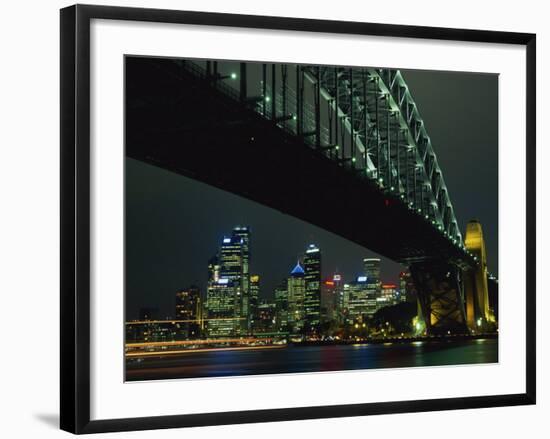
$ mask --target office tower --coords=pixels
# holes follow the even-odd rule
[[[250,228],[247,226],[236,226],[233,230],[233,236],[241,239],[242,259],[241,290],[241,316],[243,319],[241,322],[241,330],[243,334],[249,331],[250,317],[249,318],[250,308]]]
[[[307,335],[314,336],[318,336],[320,328],[321,283],[321,253],[319,248],[311,243],[307,249],[304,258],[305,284],[304,311],[305,329]]]
[[[275,288],[275,292],[276,318],[276,332],[285,333],[289,331],[288,324],[288,320],[289,304],[288,295],[287,282],[284,283]]]
[[[249,328],[249,332],[253,331],[252,330],[254,320],[257,318],[257,308],[259,304],[260,279],[260,275],[250,275],[249,298],[249,310],[248,314]]]
[[[250,280],[249,269],[250,255],[249,251],[250,239],[250,232],[248,227],[235,227],[230,237],[224,237],[219,252],[219,275],[220,279],[229,279],[236,290],[234,308],[234,317],[239,323],[236,333],[244,335],[248,332],[249,320],[249,296]]]
[[[239,319],[235,317],[235,302],[240,290],[240,284],[236,281],[225,278],[221,278],[216,281],[211,280],[208,285],[207,292],[207,303],[208,317],[206,325],[208,338],[233,337],[240,331]]]
[[[381,289],[381,297],[383,306],[389,306],[394,305],[401,302],[399,291],[397,289],[397,285],[388,283],[389,284],[382,284]]]
[[[348,313],[347,316],[348,323],[364,322],[368,317],[376,312],[376,299],[373,294],[373,290],[369,288],[366,276],[360,276],[354,281],[346,284],[347,308]]]
[[[179,321],[176,323],[179,337],[184,339],[191,338],[198,338],[200,335],[200,329],[202,325],[202,304],[199,287],[193,286],[177,291],[176,293],[175,314],[175,319]]]
[[[378,258],[363,258],[364,275],[366,276],[369,283],[375,282],[379,282],[380,278],[380,264],[381,260]]]
[[[269,336],[274,335],[274,332],[276,332],[276,304],[272,302],[262,301],[258,304],[257,313],[257,317],[254,322],[254,330],[253,332],[255,336]]]
[[[305,272],[301,265],[298,263],[291,272],[289,277],[287,280],[288,302],[288,323],[290,332],[296,334],[302,334],[304,327],[304,310],[305,288]]]
[[[364,270],[364,274],[369,300],[369,304],[376,303],[377,300],[381,298],[380,264],[381,260],[378,258],[363,258]],[[369,313],[374,313],[378,307],[373,311],[371,306],[369,309]],[[379,305],[383,305],[381,301]]]
[[[339,308],[338,303],[340,299],[341,276],[337,274],[323,281],[321,287],[321,321],[325,322],[338,321],[338,312]]]
[[[220,267],[219,260],[217,256],[213,256],[208,262],[208,280],[211,281],[217,282],[219,280],[220,276]]]

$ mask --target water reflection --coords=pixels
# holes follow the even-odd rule
[[[147,358],[141,361],[127,361],[127,380],[144,380],[245,375],[365,369],[489,363],[498,362],[498,340],[492,339],[463,341],[417,341],[409,343],[361,344],[347,345],[293,346],[277,349],[238,351],[234,350],[207,352],[170,357],[156,358]]]

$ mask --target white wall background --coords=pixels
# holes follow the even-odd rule
[[[4,3],[0,16],[0,343],[0,430],[5,437],[58,437],[66,434],[58,430],[58,366],[59,206],[58,119],[59,29],[58,9],[71,3],[51,0]],[[550,246],[549,234],[541,227],[550,213],[543,200],[550,191],[550,177],[541,175],[549,156],[542,148],[548,138],[543,122],[549,118],[541,103],[550,99],[550,90],[543,80],[548,73],[550,30],[544,2],[533,0],[517,2],[470,0],[451,2],[419,0],[392,0],[385,2],[366,0],[312,1],[280,0],[269,2],[238,0],[222,0],[93,1],[89,3],[303,17],[528,32],[536,32],[538,37],[538,220],[538,273],[543,274],[548,257],[541,250]],[[549,426],[544,416],[550,410],[549,383],[542,372],[548,358],[547,337],[548,323],[544,321],[544,284],[539,280],[538,307],[539,393],[538,406],[307,421],[163,431],[126,433],[117,436],[168,438],[192,434],[196,439],[238,435],[242,438],[255,437],[295,437],[313,435],[318,438],[345,436],[357,437],[364,436],[394,438],[436,434],[450,438],[493,436],[499,438],[524,436],[543,437]]]

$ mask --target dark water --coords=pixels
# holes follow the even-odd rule
[[[148,358],[139,363],[132,361],[127,362],[127,381],[183,378],[210,377],[283,373],[312,372],[363,369],[429,366],[488,363],[498,362],[498,339],[480,339],[463,341],[439,341],[379,344],[302,346],[291,346],[275,349],[237,351],[233,350],[186,354],[175,357]]]

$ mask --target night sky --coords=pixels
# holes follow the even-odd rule
[[[323,276],[339,271],[348,281],[362,272],[362,258],[376,255],[368,250],[329,232],[243,198],[151,165],[126,158],[126,319],[137,318],[140,307],[159,308],[160,317],[173,316],[175,292],[194,283],[204,291],[207,278],[207,262],[216,252],[224,235],[229,235],[235,225],[249,225],[251,229],[251,272],[261,276],[261,297],[272,297],[274,287],[286,277],[310,242],[321,247],[323,260]],[[403,74],[424,121],[442,170],[459,223],[463,232],[468,220],[475,218],[482,222],[487,246],[490,271],[498,276],[498,79],[497,75],[405,70]],[[396,282],[401,266],[382,257],[382,281]]]

